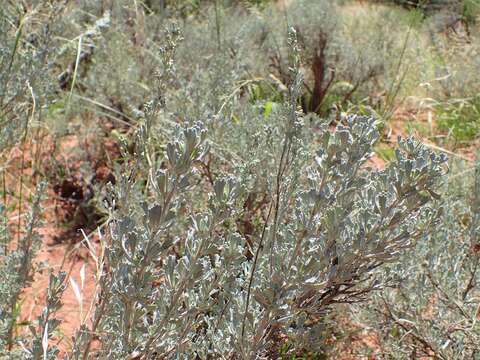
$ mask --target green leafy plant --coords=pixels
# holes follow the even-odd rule
[[[447,105],[439,107],[438,115],[438,125],[441,130],[448,131],[452,136],[455,141],[462,143],[474,139],[480,135],[480,96],[477,96],[472,99],[468,99],[456,101],[451,100]]]
[[[48,27],[36,24],[30,18],[44,18],[48,21],[54,21],[60,7],[53,9],[47,5],[37,8],[35,14],[29,14],[19,5],[12,5],[7,2],[0,10],[0,25],[3,30],[0,36],[0,148],[1,152],[17,142],[33,126],[32,122],[41,121],[41,107],[48,99],[51,89],[50,85],[47,81],[50,55],[49,48],[52,42],[51,38],[52,34]]]

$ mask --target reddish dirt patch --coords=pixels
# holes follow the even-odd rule
[[[23,303],[22,308],[21,321],[31,322],[39,316],[45,305],[46,290],[49,284],[49,271],[56,273],[60,271],[66,271],[68,275],[66,283],[66,288],[62,297],[62,308],[53,316],[61,321],[60,329],[54,340],[58,345],[60,349],[64,351],[70,348],[70,339],[78,329],[81,323],[88,320],[88,313],[91,302],[94,297],[95,287],[94,279],[95,265],[85,248],[74,248],[70,245],[65,243],[50,245],[54,236],[58,236],[59,229],[48,226],[40,229],[40,233],[44,236],[44,243],[36,258],[36,262],[48,262],[48,267],[36,273],[31,287],[26,289],[22,295]],[[70,278],[77,284],[80,290],[82,299],[78,299],[73,289]],[[81,278],[82,266],[85,274],[83,284]]]
[[[89,201],[93,195],[92,183],[101,184],[114,180],[112,173],[108,167],[108,159],[116,158],[119,154],[115,143],[109,140],[108,145],[101,151],[110,151],[107,155],[97,152],[89,153],[87,157],[78,156],[78,149],[82,147],[76,136],[67,136],[58,143],[47,137],[42,138],[40,151],[31,143],[13,148],[7,156],[5,185],[11,195],[7,195],[7,204],[16,204],[9,218],[14,240],[19,236],[17,229],[25,229],[25,215],[29,209],[29,198],[33,196],[36,183],[36,172],[43,172],[49,180],[45,198],[41,204],[43,225],[37,229],[42,238],[42,243],[34,261],[37,269],[32,284],[21,293],[21,313],[17,322],[21,324],[29,324],[40,315],[45,305],[46,293],[49,283],[50,272],[57,273],[61,271],[67,272],[66,287],[62,297],[62,308],[52,316],[62,321],[51,342],[57,344],[63,353],[71,348],[71,339],[82,323],[88,323],[93,306],[96,288],[94,279],[96,265],[90,253],[93,249],[89,249],[80,230],[85,230],[91,244],[99,248],[98,237],[95,231],[99,218],[94,209],[90,207]],[[93,170],[91,181],[84,179],[81,169],[87,163]],[[58,179],[58,167],[65,169],[63,178]],[[27,326],[19,326],[16,332],[29,331]],[[19,203],[20,182],[23,195],[20,210]],[[78,293],[73,289],[78,286]]]
[[[82,323],[88,322],[91,303],[94,298],[95,286],[94,277],[96,266],[85,243],[79,241],[83,235],[64,228],[57,218],[55,207],[51,205],[51,201],[46,201],[43,205],[47,210],[45,214],[46,224],[37,230],[42,237],[42,244],[35,259],[39,271],[35,273],[34,279],[30,287],[24,290],[21,296],[22,310],[20,321],[24,323],[29,323],[37,318],[45,307],[46,292],[48,288],[50,271],[57,273],[64,270],[67,274],[66,287],[62,297],[62,308],[53,316],[62,321],[54,340],[62,351],[69,349],[71,344],[70,340]],[[74,283],[78,286],[82,298],[77,297],[74,290]],[[90,242],[98,246],[98,236],[91,236]]]

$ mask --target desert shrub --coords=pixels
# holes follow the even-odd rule
[[[478,282],[480,213],[479,208],[479,163],[477,159],[476,167],[459,164],[445,181],[446,195],[441,203],[442,213],[440,220],[442,225],[427,236],[420,239],[415,243],[411,253],[407,252],[398,263],[386,269],[384,276],[392,281],[392,287],[375,296],[373,301],[367,309],[363,309],[363,321],[377,334],[382,350],[385,354],[394,354],[398,359],[416,358],[425,356],[441,359],[476,359],[480,356],[478,346],[480,339],[480,330],[478,322],[480,304]]]
[[[477,73],[474,69],[477,69],[479,65],[478,55],[480,47],[478,39],[474,38],[469,39],[467,35],[460,32],[458,36],[449,37],[444,35],[435,33],[430,31],[430,38],[429,47],[432,54],[430,65],[431,69],[429,82],[432,86],[430,95],[440,102],[451,98],[458,99],[462,99],[474,97],[479,91]]]
[[[391,119],[407,97],[414,99],[433,98],[440,103],[450,96],[461,98],[471,97],[475,88],[476,44],[455,44],[437,33],[432,19],[423,21],[419,14],[391,6],[303,0],[290,2],[284,8],[280,4],[257,8],[248,8],[225,2],[205,3],[189,16],[177,18],[177,24],[184,38],[178,45],[177,75],[161,96],[170,99],[168,111],[174,112],[179,120],[202,118],[216,118],[206,124],[209,130],[235,120],[245,101],[251,101],[268,110],[282,100],[289,80],[288,48],[285,33],[286,26],[295,26],[303,51],[302,64],[305,80],[300,102],[304,112],[316,112],[324,117],[334,108],[350,109],[361,103],[363,108],[371,107],[382,120]],[[98,129],[97,120],[100,116],[124,133],[136,126],[145,98],[154,87],[156,69],[161,66],[162,31],[178,14],[166,3],[165,11],[151,11],[146,7],[117,2],[108,9],[94,2],[84,2],[81,9],[73,9],[65,21],[66,32],[72,38],[83,37],[80,54],[77,41],[68,42],[65,47],[61,81],[68,92],[59,103],[67,104],[72,119],[79,114],[83,120],[69,126],[74,133],[104,131],[108,136],[110,125]],[[74,71],[77,54],[80,59],[78,71]],[[74,72],[76,78],[75,87],[71,88]],[[457,62],[459,55],[465,62]]]
[[[316,129],[317,151],[310,153],[311,144],[303,140],[313,129],[297,109],[301,88],[297,42],[292,35],[293,60],[291,78],[296,80],[289,86],[286,99],[264,124],[264,132],[246,143],[250,148],[249,158],[233,153],[230,162],[222,166],[222,172],[210,178],[201,172],[209,152],[215,156],[216,133],[211,135],[201,121],[171,125],[160,98],[148,104],[145,120],[136,135],[134,156],[116,173],[118,181],[109,197],[110,230],[105,239],[105,257],[101,259],[97,279],[99,290],[90,323],[86,321],[75,338],[73,358],[87,358],[90,352],[101,358],[210,357],[255,358],[275,350],[275,338],[286,337],[296,346],[317,349],[325,339],[319,336],[324,316],[334,304],[361,301],[372,291],[383,285],[370,275],[386,262],[393,261],[410,243],[430,229],[435,218],[427,203],[436,195],[435,191],[445,158],[436,155],[412,139],[401,140],[395,162],[381,172],[363,167],[379,135],[373,119],[353,115],[346,117],[332,132],[327,121]],[[258,176],[264,176],[264,200],[255,211],[245,207]],[[247,232],[241,221],[248,210],[253,214],[251,227]],[[100,347],[92,347],[93,334],[99,339]],[[168,144],[159,147],[157,142],[166,136]],[[167,66],[159,79],[169,79]],[[236,143],[236,139],[225,139],[223,144]]]
[[[455,10],[461,9],[464,1],[462,0],[392,0],[391,2],[405,7],[409,9],[420,9],[429,13],[436,11],[443,10],[450,10],[457,9]]]
[[[287,25],[295,27],[299,40],[300,45],[303,49],[303,64],[306,75],[305,88],[301,103],[303,111],[321,113],[321,106],[330,88],[336,79],[331,55],[332,39],[336,36],[337,22],[341,22],[341,18],[330,16],[337,11],[336,3],[324,1],[315,2],[299,1],[288,5],[284,12],[274,8],[266,10],[264,14],[265,23],[271,34],[266,39],[265,48],[270,59],[271,70],[275,71],[275,75],[285,84],[290,83],[288,68],[288,48],[284,33]]]
[[[50,291],[47,298],[45,311],[32,323],[19,323],[20,314],[22,307],[21,293],[31,284],[36,268],[34,259],[41,242],[38,232],[42,213],[41,203],[45,189],[45,182],[34,183],[38,180],[36,154],[29,162],[32,170],[34,181],[27,181],[23,172],[27,164],[25,153],[26,149],[22,149],[21,165],[8,156],[11,146],[17,145],[22,148],[28,138],[37,144],[36,148],[31,147],[30,152],[38,151],[41,140],[41,131],[45,129],[44,118],[53,99],[53,92],[51,68],[55,53],[51,47],[56,28],[54,24],[63,7],[49,4],[40,4],[32,9],[23,4],[5,1],[0,10],[0,89],[0,151],[2,178],[2,194],[0,204],[0,274],[2,281],[0,288],[0,357],[4,359],[55,358],[56,351],[54,347],[47,351],[43,345],[55,330],[58,324],[54,319],[53,314],[59,307],[59,297],[63,288],[64,274],[51,275]],[[6,172],[15,178],[14,189],[10,189],[6,181]],[[25,186],[35,186],[30,197],[25,196]]]
[[[297,1],[291,3],[283,13],[271,9],[265,12],[265,18],[271,33],[264,45],[269,51],[274,74],[285,82],[288,52],[282,33],[286,24],[293,26],[297,29],[304,54],[303,67],[305,75],[305,90],[302,99],[303,111],[308,112],[314,111],[322,115],[328,114],[333,104],[341,108],[347,108],[353,103],[361,102],[374,108],[382,118],[388,119],[403,98],[411,94],[412,88],[418,87],[418,72],[411,65],[423,50],[417,26],[417,20],[407,11],[384,5],[360,4],[353,2],[331,2]]]
[[[298,1],[283,9],[275,5],[264,9],[214,5],[200,8],[197,3],[163,2],[166,13],[127,2],[112,2],[109,10],[103,2],[87,1],[64,18],[64,36],[71,39],[61,48],[58,109],[66,129],[80,137],[100,129],[116,138],[121,155],[109,164],[114,170],[114,179],[95,201],[107,214],[106,231],[100,232],[100,250],[86,236],[85,241],[96,264],[94,297],[65,357],[71,359],[233,358],[250,359],[294,356],[299,348],[323,356],[330,313],[338,304],[360,303],[392,281],[381,270],[390,268],[405,251],[429,235],[438,223],[437,192],[446,160],[412,138],[400,139],[391,163],[382,171],[366,165],[380,136],[377,118],[338,112],[334,122],[311,113],[327,114],[331,104],[355,101],[355,96],[369,97],[376,89],[387,93],[388,113],[405,77],[415,78],[394,58],[408,46],[385,31],[394,22],[399,33],[409,30],[409,24],[395,21],[395,13],[381,6],[373,19],[350,14],[343,4],[324,1]],[[0,294],[8,306],[2,309],[1,352],[7,358],[54,358],[59,355],[51,336],[58,324],[53,318],[65,285],[65,274],[52,275],[45,310],[30,329],[30,335],[12,336],[19,293],[31,280],[32,266],[25,270],[13,260],[17,252],[3,253],[1,270],[21,269],[4,277],[9,281]],[[38,239],[33,236],[19,243],[20,258],[31,260]],[[178,10],[182,15],[177,23],[169,17]],[[101,128],[106,118],[114,123]],[[33,208],[39,214],[38,200]]]
[[[476,22],[480,10],[478,0],[394,0],[390,2],[400,5],[409,9],[421,10],[426,15],[434,16],[440,13],[440,16],[444,21],[447,20],[446,24],[461,21],[467,24]]]
[[[45,25],[45,22],[54,21],[58,15],[59,8],[53,8],[47,5],[36,8],[34,12],[30,13],[20,5],[6,2],[0,10],[0,26],[2,30],[0,37],[0,151],[14,144],[29,131],[29,127],[39,127],[43,118],[43,109],[52,92],[49,80],[50,61],[53,57],[48,48],[52,43],[52,29]]]

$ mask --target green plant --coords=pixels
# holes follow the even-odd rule
[[[438,121],[437,119],[439,130],[448,131],[456,142],[464,143],[465,142],[477,138],[480,134],[480,96],[475,96],[474,98],[470,99],[451,101],[445,105],[440,105],[437,113]]]
[[[54,22],[61,10],[61,6],[53,7],[46,3],[38,5],[33,9],[28,9],[22,4],[6,1],[0,10],[0,84],[0,156],[2,163],[3,186],[0,207],[0,274],[2,281],[0,288],[0,358],[5,359],[54,359],[57,352],[56,346],[48,346],[49,340],[58,323],[53,317],[55,312],[59,308],[64,274],[55,275],[51,273],[49,292],[46,300],[44,312],[32,323],[20,323],[22,308],[22,293],[32,282],[37,267],[34,260],[41,242],[38,230],[41,221],[42,209],[41,204],[46,186],[45,182],[38,181],[39,161],[38,157],[42,140],[40,134],[44,127],[43,120],[43,111],[48,105],[52,97],[51,75],[51,63],[54,53],[51,49],[54,26],[44,25],[49,22]],[[16,164],[14,158],[9,156],[9,151],[14,146],[19,146],[21,153],[20,164]],[[14,184],[14,191],[8,191],[7,174],[19,177]],[[27,161],[26,149],[27,141],[31,140],[36,146],[30,145],[31,160]],[[39,183],[28,198],[24,188],[30,185],[35,186],[35,182]],[[32,167],[32,181],[26,181],[25,168]],[[29,332],[23,331],[24,325],[28,325]]]
[[[463,8],[462,15],[464,19],[465,22],[470,23],[476,23],[480,14],[480,2],[477,0],[464,0],[463,4]]]

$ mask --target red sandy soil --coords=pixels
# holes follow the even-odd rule
[[[63,307],[53,316],[61,321],[60,330],[56,338],[61,350],[70,349],[70,339],[75,333],[83,321],[88,321],[87,315],[95,290],[94,276],[95,270],[95,265],[85,246],[74,248],[70,243],[56,243],[55,239],[61,235],[64,230],[54,226],[47,225],[38,230],[43,237],[43,244],[36,258],[37,262],[47,261],[48,268],[36,273],[31,287],[25,290],[22,296],[23,300],[21,320],[26,321],[31,321],[38,317],[44,307],[46,291],[49,283],[49,271],[56,273],[62,270],[68,272],[68,277],[73,279],[80,289],[83,298],[82,301],[83,315],[79,301],[75,295],[71,282],[67,281],[67,286],[62,298]],[[83,285],[80,274],[83,266],[85,275]]]
[[[24,290],[21,296],[21,313],[17,323],[27,324],[36,319],[41,313],[44,307],[50,272],[57,273],[64,270],[68,275],[65,290],[62,297],[63,306],[53,317],[61,320],[61,324],[50,344],[57,343],[62,352],[71,348],[71,339],[82,323],[88,323],[90,307],[94,298],[95,288],[94,276],[96,267],[92,257],[89,253],[92,250],[97,253],[99,247],[98,240],[98,232],[93,231],[90,235],[86,229],[90,242],[97,249],[88,249],[87,245],[81,232],[82,226],[76,223],[72,216],[75,211],[75,203],[61,196],[65,187],[71,187],[78,192],[82,192],[81,185],[76,184],[76,179],[81,180],[80,169],[81,161],[75,156],[77,148],[81,146],[74,135],[63,138],[56,152],[51,141],[41,142],[45,148],[39,155],[43,162],[41,166],[43,170],[49,171],[47,163],[52,154],[58,153],[54,160],[68,167],[69,176],[60,184],[49,183],[46,191],[47,195],[42,202],[42,213],[43,225],[37,229],[42,238],[42,243],[35,259],[37,269],[31,286]],[[23,148],[13,148],[9,155],[7,187],[18,191],[19,185],[18,180],[21,174],[24,183],[23,188],[24,198],[28,198],[33,193],[35,179],[32,169],[35,156],[35,146],[27,143]],[[103,181],[108,177],[110,173],[104,162],[99,162],[96,167],[96,180]],[[18,210],[15,210],[10,218],[11,227],[16,238],[15,230],[18,222]],[[75,284],[79,287],[82,299],[77,298],[73,288]],[[18,331],[29,331],[27,326],[19,327]],[[105,147],[111,149],[114,147],[110,141]],[[22,213],[26,213],[28,204],[24,204]],[[83,271],[84,281],[80,278]]]

